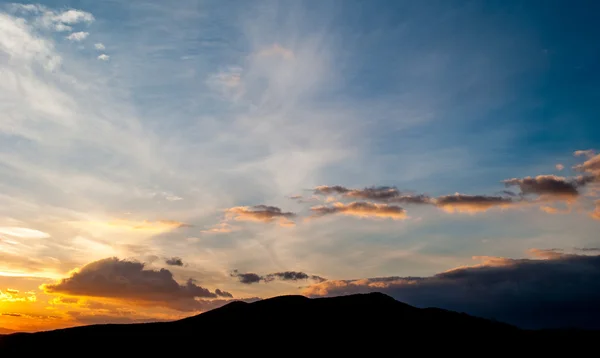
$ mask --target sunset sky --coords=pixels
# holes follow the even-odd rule
[[[528,326],[576,325],[600,303],[600,46],[599,3],[594,1],[269,1],[49,0],[37,5],[0,2],[0,332],[41,330],[95,323],[169,320],[193,315],[238,299],[251,301],[283,294],[303,294],[311,297],[378,291],[419,307],[438,306]],[[553,310],[552,317],[523,318],[534,306]]]

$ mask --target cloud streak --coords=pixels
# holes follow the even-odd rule
[[[457,194],[438,197],[435,202],[436,205],[445,211],[451,213],[474,213],[483,212],[496,207],[507,208],[518,203],[511,198],[498,196],[476,195],[470,195],[455,193]]]
[[[371,203],[369,202],[354,202],[347,204],[337,202],[330,206],[317,206],[310,208],[313,214],[312,217],[320,217],[332,215],[343,215],[364,218],[374,218],[400,220],[407,219],[406,210],[401,207],[395,205]]]
[[[268,283],[276,280],[285,281],[295,281],[304,280],[302,281],[311,280],[317,282],[324,282],[328,280],[320,276],[314,275],[310,275],[306,273],[297,271],[287,271],[271,273],[265,275],[261,275],[254,273],[242,273],[237,270],[233,270],[229,276],[237,278],[240,283],[247,284],[252,284],[262,282]]]
[[[229,208],[225,212],[226,217],[238,221],[250,221],[268,223],[278,221],[281,226],[292,226],[295,224],[289,219],[295,218],[296,214],[292,212],[284,212],[279,208],[274,206],[260,205],[250,207],[248,206],[241,206]]]

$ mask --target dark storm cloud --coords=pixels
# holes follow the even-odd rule
[[[61,293],[76,296],[116,298],[148,305],[153,305],[167,307],[183,311],[201,310],[202,306],[197,298],[216,298],[218,295],[203,287],[196,285],[191,278],[183,286],[175,281],[171,272],[165,269],[155,270],[144,269],[144,263],[122,260],[115,258],[108,258],[87,264],[67,277],[53,284],[48,284],[41,286],[46,293]]]
[[[310,296],[333,296],[376,291],[385,293],[401,301],[420,307],[437,307],[464,312],[475,315],[499,320],[529,328],[552,327],[574,327],[600,328],[600,256],[562,254],[553,250],[532,250],[533,256],[544,259],[510,259],[489,257],[484,264],[459,268],[428,277],[391,277],[336,281],[328,281],[310,286],[304,293]]]
[[[173,266],[183,266],[184,264],[181,258],[177,257],[173,257],[168,259],[164,262],[168,265]]]
[[[288,281],[307,280],[313,280],[317,282],[323,282],[327,280],[322,277],[315,275],[310,275],[303,272],[292,271],[288,271],[271,273],[264,275],[259,275],[255,273],[241,273],[237,270],[233,270],[230,277],[237,277],[240,283],[249,284],[258,283],[262,281],[266,283],[276,280]]]

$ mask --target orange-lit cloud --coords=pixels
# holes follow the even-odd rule
[[[540,205],[540,210],[546,213],[551,214],[567,214],[571,212],[571,210],[570,206],[565,209],[562,210],[552,206],[542,205],[541,207]]]
[[[586,150],[578,150],[573,153],[574,156],[584,156],[590,158],[594,157],[595,156],[595,152],[593,149],[590,149]]]
[[[316,206],[311,208],[314,217],[339,214],[364,218],[387,218],[395,220],[401,220],[406,219],[406,211],[402,208],[398,206],[386,204],[379,204],[367,202],[354,202],[347,204],[337,202],[330,206]]]
[[[545,249],[533,248],[527,251],[532,256],[539,259],[543,259],[554,260],[559,259],[567,255],[562,252],[564,250],[556,249]]]
[[[600,154],[594,155],[593,156],[590,154],[585,162],[579,165],[574,166],[573,169],[582,172],[589,174],[595,177],[596,180],[600,180]]]
[[[438,197],[435,201],[435,205],[447,212],[452,213],[472,213],[484,212],[495,207],[502,208],[507,208],[514,205],[518,202],[510,198],[498,196],[476,195],[471,195],[456,193],[457,194]]]
[[[242,206],[230,208],[225,211],[226,217],[232,219],[239,221],[250,221],[267,223],[274,222],[276,219],[281,226],[294,226],[294,222],[289,219],[296,217],[296,214],[291,212],[284,212],[278,207],[263,205],[250,206]]]
[[[5,302],[12,302],[10,303],[19,302],[35,302],[37,299],[35,292],[31,291],[22,293],[18,290],[12,289],[6,289],[4,290],[0,290],[0,303]]]
[[[201,230],[202,233],[209,234],[216,234],[229,233],[239,229],[225,222],[221,222],[221,223],[215,225],[205,230]]]
[[[596,206],[594,211],[590,214],[592,218],[596,220],[600,220],[600,200],[597,200],[595,203]]]
[[[73,296],[109,298],[135,302],[142,305],[161,306],[183,311],[201,310],[204,306],[197,298],[203,299],[220,297],[231,297],[231,294],[219,290],[214,292],[197,285],[190,279],[183,286],[175,281],[171,272],[165,269],[155,270],[146,269],[143,263],[121,260],[114,258],[108,258],[87,264],[78,270],[74,270],[69,277],[63,279],[53,284],[45,284],[40,287],[46,294],[63,294]]]
[[[565,168],[564,165],[559,163],[560,164],[556,164],[555,168],[559,171],[565,170],[563,169]]]

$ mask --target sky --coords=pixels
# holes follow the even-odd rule
[[[171,320],[197,314],[235,300],[251,301],[290,293],[316,297],[379,291],[416,306],[453,309],[530,328],[600,326],[600,192],[600,42],[596,16],[600,7],[595,1],[218,1],[74,1],[51,0],[40,3],[0,3],[0,333],[51,329],[97,323],[123,323]]]

